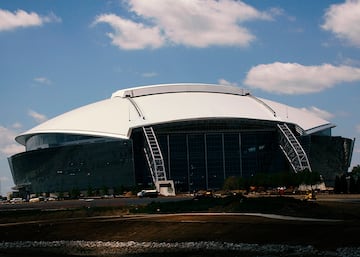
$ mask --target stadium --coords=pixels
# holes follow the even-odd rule
[[[336,175],[347,171],[350,165],[354,142],[350,139],[332,136],[331,131],[335,125],[306,111],[266,99],[258,98],[245,89],[229,86],[205,84],[166,84],[130,88],[117,91],[110,98],[75,109],[45,122],[17,136],[16,141],[26,147],[26,151],[12,156],[8,159],[16,189],[24,193],[67,192],[75,189],[81,190],[140,186],[146,188],[152,185],[163,195],[174,195],[179,192],[189,192],[205,189],[220,189],[227,177],[249,177],[259,173],[316,171],[321,174],[327,185],[333,184]]]

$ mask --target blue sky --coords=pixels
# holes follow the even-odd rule
[[[0,4],[0,171],[1,191],[4,195],[14,185],[6,158],[11,155],[23,151],[23,147],[13,140],[16,135],[31,128],[48,119],[75,108],[110,97],[113,92],[119,89],[141,85],[184,82],[227,84],[249,89],[256,96],[270,99],[313,112],[337,125],[332,134],[356,139],[360,132],[360,1],[271,1],[255,0],[249,1],[213,0],[170,0],[88,1],[84,0],[70,1],[2,0]],[[355,143],[353,165],[360,164],[360,147]]]

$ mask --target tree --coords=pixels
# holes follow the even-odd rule
[[[224,182],[223,189],[226,190],[238,190],[239,188],[239,178],[235,177],[236,176],[233,176],[226,178]]]
[[[360,177],[358,177],[355,185],[355,191],[356,193],[360,193]]]
[[[334,193],[338,194],[341,193],[341,180],[339,176],[337,175],[336,174],[334,188]]]
[[[123,185],[119,185],[121,186],[118,186],[114,188],[114,194],[116,195],[120,195],[124,193],[126,189],[125,188]]]
[[[320,173],[314,171],[312,172],[307,169],[306,169],[303,171],[298,173],[298,183],[301,184],[311,185],[311,186],[316,184],[320,182],[321,182],[321,178]]]
[[[349,193],[354,194],[352,193],[356,193],[356,182],[354,176],[350,176],[349,187]]]
[[[109,188],[108,187],[104,185],[104,187],[103,185],[101,192],[102,190],[102,195],[108,195],[109,193]]]
[[[73,188],[70,192],[70,198],[73,199],[78,199],[80,195],[80,190],[77,188]]]
[[[340,178],[340,192],[343,193],[348,193],[348,187],[346,178],[346,174],[342,174],[342,176]]]
[[[351,173],[356,175],[359,176],[360,176],[360,166],[358,163],[358,165],[353,167]]]
[[[90,186],[89,185],[87,192],[87,196],[89,197],[94,196],[93,188]]]

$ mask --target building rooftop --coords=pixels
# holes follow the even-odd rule
[[[306,133],[315,133],[322,130],[334,127],[331,123],[306,111],[273,101],[255,97],[249,91],[237,87],[207,84],[185,83],[144,86],[125,89],[114,92],[110,98],[72,110],[47,121],[23,133],[16,138],[17,142],[24,144],[28,138],[35,134],[44,133],[67,133],[128,139],[131,135],[132,129],[139,127],[174,122],[204,119],[218,119],[229,118],[234,119],[261,120],[277,122],[284,122],[294,124],[301,128]]]

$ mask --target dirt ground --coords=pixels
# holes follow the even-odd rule
[[[105,241],[145,241],[168,242],[199,241],[215,241],[269,244],[286,244],[311,245],[323,249],[332,249],[340,247],[360,245],[360,223],[356,221],[303,221],[281,220],[250,216],[199,216],[195,215],[189,216],[178,215],[174,216],[163,216],[128,218],[107,218],[55,221],[47,221],[0,227],[0,241],[29,241],[83,240],[88,241],[100,240]]]
[[[107,241],[168,242],[212,241],[240,243],[263,244],[311,245],[317,249],[328,250],[333,250],[340,247],[360,247],[360,203],[336,200],[319,200],[318,204],[337,210],[334,218],[347,217],[343,219],[329,220],[324,221],[312,220],[289,220],[243,215],[219,214],[214,215],[208,214],[191,215],[185,214],[171,214],[131,215],[114,213],[110,216],[78,217],[55,219],[30,220],[13,222],[0,222],[0,241],[40,241],[79,240],[92,241],[96,240]],[[0,256],[12,256],[4,254],[0,249]],[[315,217],[320,219],[324,217]],[[342,213],[347,215],[339,215]]]

